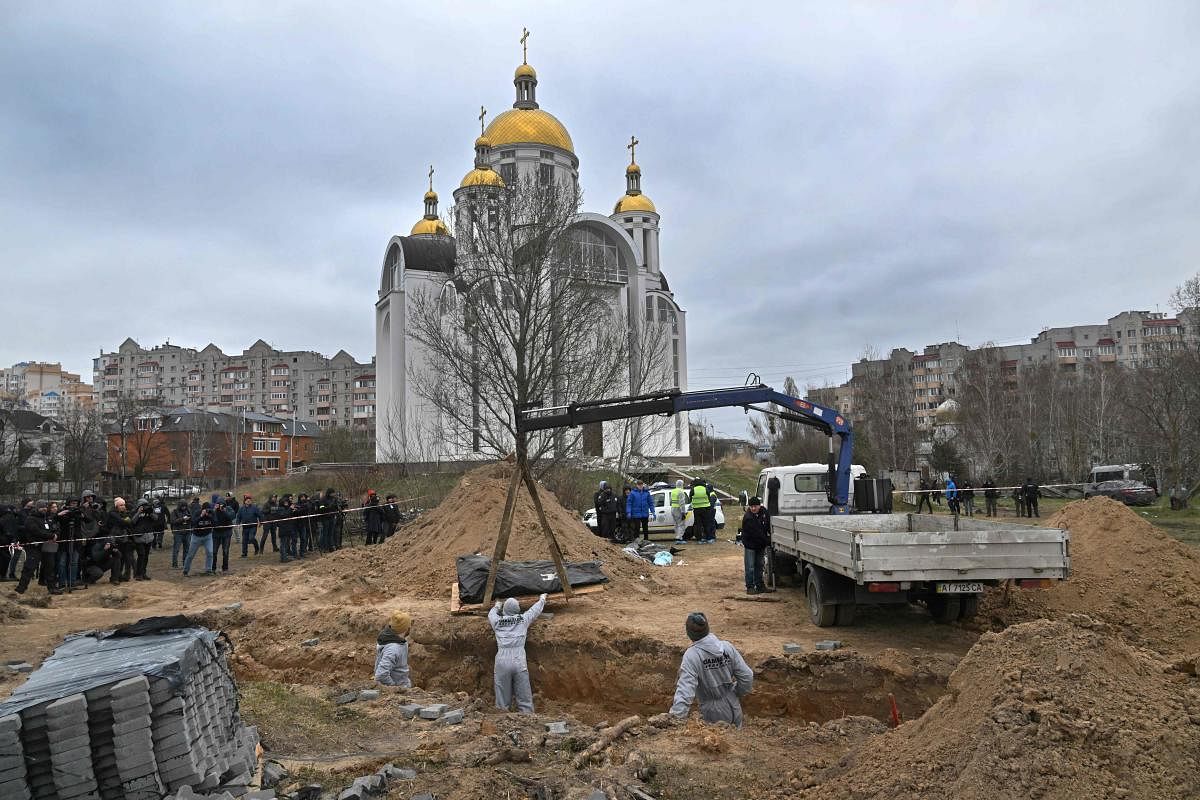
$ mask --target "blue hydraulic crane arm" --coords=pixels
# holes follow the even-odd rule
[[[571,404],[567,406],[522,409],[517,412],[516,429],[522,433],[652,415],[671,415],[681,412],[723,407],[740,407],[751,409],[757,404],[772,404],[781,411],[756,410],[819,429],[830,437],[829,468],[829,498],[832,514],[848,514],[853,438],[850,423],[837,411],[806,400],[781,393],[763,384],[747,386],[687,392],[673,390],[636,396],[605,399]],[[835,457],[833,439],[836,433],[841,444]]]

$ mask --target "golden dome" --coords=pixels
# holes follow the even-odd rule
[[[654,205],[649,198],[642,194],[625,194],[616,204],[614,208],[614,213],[632,212],[636,211],[657,213]]]
[[[484,134],[490,141],[492,147],[521,143],[532,143],[553,146],[573,154],[573,144],[570,136],[560,121],[551,114],[543,110],[535,109],[510,109],[497,116],[488,126]]]
[[[631,163],[626,170],[626,174],[640,174],[641,171],[639,166],[635,163]]]
[[[410,235],[449,235],[449,232],[445,224],[439,219],[433,219],[423,218],[415,224],[411,230]]]
[[[485,147],[491,148],[491,143],[489,139],[484,135],[482,135],[476,139],[474,144],[474,148]]]
[[[532,78],[536,79],[536,72],[532,66],[526,63],[524,63],[516,68],[514,79],[518,79],[524,77]]]
[[[424,198],[424,202],[438,202],[438,196],[436,192],[431,189],[425,193]]]
[[[488,186],[505,187],[504,181],[498,173],[490,169],[485,169],[475,168],[466,174],[460,184],[460,187],[477,186]]]

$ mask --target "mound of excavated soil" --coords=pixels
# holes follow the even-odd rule
[[[382,545],[342,550],[301,567],[308,572],[333,578],[335,585],[358,591],[364,583],[377,592],[420,597],[448,598],[451,584],[457,580],[455,560],[458,556],[478,553],[491,556],[495,548],[513,465],[499,461],[467,472],[439,506],[421,515],[417,521],[400,529]],[[565,561],[600,560],[613,588],[632,580],[652,590],[666,585],[662,577],[648,578],[653,567],[634,560],[617,546],[592,534],[577,515],[561,506],[551,492],[539,486],[539,496]],[[505,560],[549,560],[551,556],[529,493],[521,486]]]
[[[1000,625],[1040,618],[1058,619],[1073,611],[1098,618],[1120,630],[1132,641],[1165,652],[1194,652],[1200,649],[1200,627],[1195,624],[1200,608],[1200,554],[1193,548],[1183,545],[1116,500],[1100,497],[1068,504],[1048,521],[1051,526],[1070,530],[1071,575],[1067,581],[1047,590],[1013,591],[993,590],[986,599],[980,618]]]
[[[881,737],[874,737],[828,770],[807,776],[809,789],[800,797],[909,798],[951,797],[963,800],[999,800],[1003,798],[1192,798],[1200,795],[1200,682],[1195,677],[1195,659],[1173,666],[1147,650],[1132,646],[1102,623],[1076,613],[1064,621],[1039,620],[983,635],[951,675],[948,693],[921,718]]]

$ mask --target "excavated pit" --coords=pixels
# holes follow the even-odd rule
[[[747,715],[824,722],[855,714],[888,720],[891,694],[906,718],[914,718],[941,698],[957,659],[952,656],[888,650],[872,656],[848,649],[783,656],[744,653],[755,672],[754,692],[743,702]],[[684,647],[633,632],[557,620],[534,625],[527,648],[532,683],[539,706],[561,707],[583,720],[596,722],[636,713],[650,716],[669,708]],[[295,637],[274,637],[268,620],[257,620],[266,636],[256,635],[254,623],[234,636],[239,645],[233,659],[238,679],[334,686],[368,685],[373,664],[375,630],[362,615],[325,608],[317,614],[337,616],[341,630],[337,640],[324,640],[312,647],[296,647]],[[414,684],[430,690],[460,692],[491,699],[495,639],[481,618],[450,618],[414,632],[410,644]]]

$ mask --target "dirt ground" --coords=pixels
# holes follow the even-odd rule
[[[671,568],[639,563],[587,532],[569,513],[555,508],[552,523],[571,557],[600,557],[614,579],[605,592],[553,605],[531,631],[528,652],[538,714],[530,719],[501,714],[490,706],[494,639],[483,617],[449,615],[449,579],[458,549],[489,550],[493,484],[504,484],[504,472],[484,469],[459,488],[481,501],[465,513],[459,505],[435,509],[385,544],[281,566],[269,556],[232,559],[233,575],[183,580],[155,550],[149,582],[96,587],[35,607],[0,588],[0,659],[39,662],[71,631],[117,624],[152,615],[186,613],[230,634],[244,714],[260,727],[268,754],[293,769],[293,782],[317,780],[332,790],[386,762],[418,770],[413,786],[393,787],[393,798],[431,791],[437,798],[580,797],[597,788],[628,798],[632,786],[661,798],[828,797],[1195,797],[1200,725],[1195,626],[1188,626],[1197,573],[1195,554],[1111,501],[1086,501],[1061,512],[1072,529],[1074,580],[1053,593],[994,592],[976,621],[941,627],[915,606],[862,609],[854,627],[819,629],[809,623],[800,591],[789,587],[756,602],[743,597],[741,548],[726,540],[713,547],[686,546]],[[668,709],[684,647],[683,618],[693,609],[707,612],[714,633],[735,643],[756,673],[744,728],[642,724],[577,770],[570,762],[610,724],[635,714],[645,720]],[[401,607],[414,615],[411,658],[415,690],[339,706],[331,700],[349,690],[370,687],[375,637],[390,612]],[[396,709],[408,700],[445,702],[468,713],[458,727],[402,719]],[[1140,601],[1123,607],[1113,589],[1141,569],[1164,570],[1174,580],[1157,592],[1149,575]],[[524,521],[514,535],[514,550],[538,554],[540,532]],[[487,764],[510,749],[528,755],[528,762]],[[567,720],[568,736],[546,735],[543,722]],[[22,676],[0,675],[0,695],[12,691]],[[888,732],[892,697],[905,724]],[[815,651],[816,640],[840,639],[841,650]],[[783,655],[784,643],[802,644],[803,654]],[[1170,626],[1189,631],[1170,638]]]

